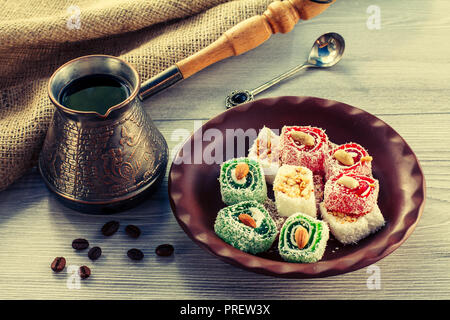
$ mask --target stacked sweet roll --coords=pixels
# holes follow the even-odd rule
[[[267,183],[272,184],[274,180],[276,174],[279,168],[279,147],[280,141],[279,136],[275,134],[272,130],[264,126],[261,130],[257,138],[249,150],[248,158],[255,160],[260,163]]]
[[[237,204],[221,209],[217,216],[214,228],[217,235],[226,242],[230,244],[234,247],[243,251],[255,254],[261,252],[267,251],[272,245],[277,235],[277,231],[275,223],[266,210],[263,205],[255,201],[244,201]]]
[[[273,186],[276,206],[279,214],[286,217],[298,212],[302,212],[316,218],[317,212],[314,190],[313,177],[312,171],[305,167],[289,165],[282,165],[278,171]]]
[[[216,220],[215,231],[224,241],[245,252],[256,253],[268,250],[272,246],[279,232],[278,251],[283,259],[290,262],[313,263],[323,258],[330,231],[336,239],[344,244],[354,244],[381,228],[385,222],[377,204],[379,189],[379,181],[372,176],[372,158],[362,146],[356,143],[348,143],[340,145],[331,142],[323,129],[310,126],[283,126],[280,137],[267,127],[263,127],[250,149],[248,158],[231,159],[222,164],[219,181],[223,202],[232,206],[221,209]],[[275,204],[267,196],[266,182],[273,185]],[[321,214],[318,220],[317,211]]]
[[[267,186],[265,182],[265,178],[260,163],[254,160],[247,158],[237,158],[224,162],[221,167],[220,178],[219,177],[222,199],[223,202],[228,205],[232,205],[247,200],[255,200],[263,204],[267,197]]]
[[[348,143],[339,146],[339,145],[330,150],[329,154],[326,158],[324,169],[325,169],[325,178],[328,179],[341,173],[351,172],[369,176],[372,176],[372,158],[362,146],[356,143]]]
[[[314,173],[321,174],[324,170],[324,164],[329,145],[327,136],[323,130],[319,128],[308,126],[283,126],[280,138],[280,159],[282,164],[286,164],[299,166],[303,166],[309,169]]]
[[[280,232],[278,247],[280,255],[283,259],[289,262],[299,262],[310,263],[315,262],[321,259],[324,253],[329,236],[329,230],[327,224],[322,221],[313,218],[303,213],[296,213],[289,217],[284,224]]]

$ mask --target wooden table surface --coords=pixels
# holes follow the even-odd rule
[[[332,69],[306,72],[260,95],[261,98],[288,95],[316,96],[340,101],[362,108],[384,120],[402,135],[418,156],[426,177],[427,195],[425,211],[416,229],[408,240],[393,253],[375,264],[380,276],[380,288],[373,288],[366,283],[375,268],[365,268],[346,274],[322,279],[302,280],[281,279],[252,273],[222,262],[200,248],[187,237],[172,215],[167,195],[167,176],[161,188],[153,197],[134,209],[109,217],[84,215],[62,206],[46,188],[35,168],[5,191],[0,192],[0,299],[317,299],[450,299],[450,112],[449,99],[450,67],[448,35],[450,31],[450,3],[446,0],[362,1],[340,1],[315,20],[301,23],[289,34],[277,35],[258,48],[246,54],[218,63],[146,102],[146,109],[167,140],[171,151],[181,142],[178,129],[193,131],[198,121],[204,122],[224,110],[224,98],[231,90],[253,88],[303,61],[316,37],[330,31],[339,32],[346,40],[346,50],[343,60]],[[89,265],[94,275],[78,287],[71,273],[54,274],[48,267],[55,256],[65,256],[71,266]],[[86,252],[78,253],[71,248],[71,240],[82,237],[103,248],[104,255],[94,263],[89,260]],[[99,230],[103,224],[113,218],[121,222],[121,231],[109,238],[102,236]],[[171,258],[159,258],[154,253],[155,247],[162,243],[172,243],[177,251]],[[377,5],[381,14],[381,29],[370,30],[366,23],[373,11],[372,5]],[[123,227],[131,223],[142,227],[143,235],[137,240],[130,239],[123,233]],[[141,248],[146,256],[142,262],[134,263],[127,258],[126,251],[133,247]]]

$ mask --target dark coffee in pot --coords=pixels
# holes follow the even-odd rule
[[[117,77],[110,75],[96,74],[82,77],[74,80],[67,85],[61,92],[59,97],[59,101],[63,106],[76,111],[96,112],[103,115],[107,112],[109,108],[120,103],[129,97],[130,93],[130,89],[124,81]]]

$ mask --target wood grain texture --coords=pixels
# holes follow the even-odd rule
[[[348,45],[344,58],[333,70],[306,72],[258,96],[302,95],[317,96],[345,102],[375,114],[399,132],[417,154],[425,174],[427,185],[427,200],[424,213],[416,229],[408,240],[393,253],[375,264],[381,269],[381,290],[368,290],[366,282],[369,276],[367,268],[343,275],[323,279],[305,280],[279,279],[251,273],[224,263],[201,249],[186,236],[171,213],[167,192],[167,176],[162,186],[152,198],[132,210],[108,217],[84,215],[64,207],[49,193],[35,168],[0,195],[0,265],[2,272],[0,279],[0,299],[116,299],[404,299],[450,299],[450,214],[450,112],[449,99],[450,60],[446,59],[450,44],[446,41],[450,26],[447,15],[450,5],[446,0],[423,1],[419,0],[378,1],[382,15],[381,30],[368,30],[366,26],[367,8],[373,1],[339,1],[317,18],[300,24],[290,34],[275,36],[256,50],[209,67],[190,79],[148,100],[146,109],[166,138],[172,151],[182,140],[180,133],[191,132],[200,121],[204,122],[224,110],[224,100],[227,93],[238,88],[251,89],[303,61],[316,37],[324,32],[335,31],[343,35]],[[69,265],[89,265],[92,271],[92,277],[81,282],[81,289],[68,289],[68,273],[54,274],[49,268],[54,256],[66,256]],[[87,252],[76,253],[71,247],[71,240],[82,236],[103,249],[103,256],[95,262],[88,261]],[[120,220],[121,227],[118,233],[108,239],[100,233],[101,225],[112,219]],[[168,258],[159,258],[153,253],[156,246],[166,242],[174,244],[176,254]],[[130,222],[141,227],[143,234],[138,240],[127,237],[123,229]],[[145,257],[142,262],[130,262],[125,252],[132,247],[143,249]],[[438,45],[440,50],[429,51],[429,47]]]

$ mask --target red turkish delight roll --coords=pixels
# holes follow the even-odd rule
[[[324,203],[327,211],[334,212],[343,213],[350,216],[357,217],[362,216],[370,212],[376,206],[379,190],[379,181],[371,177],[352,173],[336,175],[326,182],[324,193]]]
[[[360,145],[356,143],[349,143],[334,147],[325,160],[325,175],[326,179],[330,179],[333,176],[345,173],[353,173],[370,176],[372,175],[372,166],[371,164],[372,158],[366,150]]]
[[[280,138],[280,157],[282,164],[286,164],[306,167],[315,173],[323,173],[324,169],[324,164],[325,158],[328,153],[329,140],[327,136],[323,130],[319,128],[308,126],[284,126]]]

